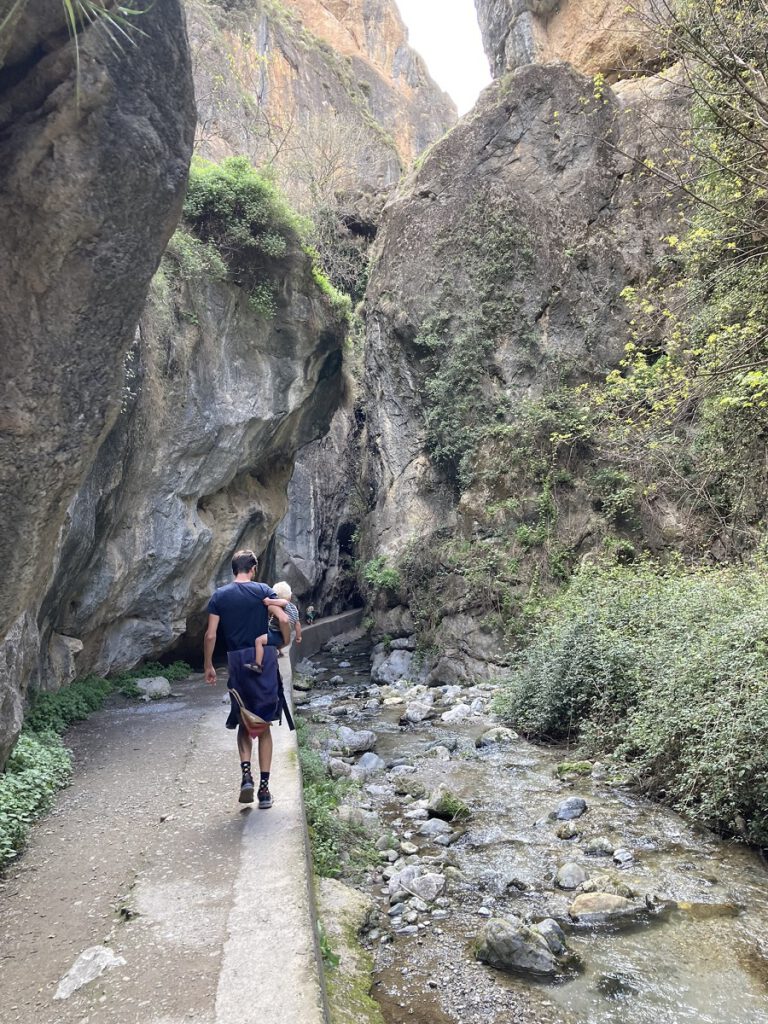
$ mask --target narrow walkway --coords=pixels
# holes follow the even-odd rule
[[[223,728],[227,707],[224,672],[214,690],[198,675],[175,685],[181,697],[147,705],[102,711],[76,729],[69,739],[75,754],[75,783],[62,794],[53,813],[36,828],[26,853],[0,884],[0,1005],[3,1024],[251,1024],[322,1024],[325,1018],[315,945],[305,846],[305,830],[295,739],[285,726],[275,728],[274,807],[267,811],[238,805],[239,769],[233,734]],[[105,944],[126,960],[65,1000],[53,1001],[58,983],[85,948]]]

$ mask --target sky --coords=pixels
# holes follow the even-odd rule
[[[395,0],[408,29],[410,43],[425,60],[433,78],[454,100],[461,115],[473,106],[480,92],[491,80],[488,63],[483,48],[473,0]]]

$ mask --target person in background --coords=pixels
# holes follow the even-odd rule
[[[314,622],[316,615],[315,609],[313,605],[309,605],[305,612],[306,624],[310,625]]]
[[[273,589],[278,598],[265,598],[265,603],[270,613],[275,607],[282,608],[289,620],[289,627],[295,634],[295,640],[297,644],[301,644],[301,626],[298,608],[291,600],[292,596],[290,585],[286,582],[282,581],[275,584]],[[255,639],[255,657],[253,662],[247,666],[250,670],[261,673],[265,646],[272,646],[277,648],[280,656],[287,645],[282,630],[273,627],[271,620],[266,632]]]
[[[244,662],[251,659],[255,638],[267,632],[269,615],[265,601],[277,600],[277,593],[271,588],[254,580],[259,566],[254,551],[245,549],[236,552],[232,560],[233,582],[216,590],[208,605],[208,623],[204,641],[204,668],[206,683],[215,686],[217,679],[213,656],[219,625],[221,625],[228,654],[230,688],[240,688],[240,672]],[[239,802],[252,803],[254,799],[254,782],[251,770],[251,761],[253,741],[248,731],[240,722],[237,715],[232,713],[227,721],[227,728],[238,728],[237,741],[242,775]],[[269,785],[273,745],[270,727],[258,739],[258,753],[260,773],[260,785],[258,791],[258,806],[263,809],[271,807],[273,803]],[[285,645],[290,642],[289,618],[280,606],[276,605],[270,610],[279,625]]]

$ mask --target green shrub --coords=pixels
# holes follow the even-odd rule
[[[55,793],[69,782],[71,774],[71,757],[56,734],[48,732],[37,735],[23,731],[10,757],[5,772],[0,778],[0,867],[14,857],[24,845],[32,822],[48,809]]]
[[[361,577],[363,581],[375,590],[383,590],[395,593],[400,589],[401,583],[400,573],[396,568],[389,566],[386,556],[379,556],[365,563],[361,570]]]
[[[763,844],[768,843],[768,749],[765,744],[765,723],[768,719],[768,581],[763,567],[664,572],[647,563],[625,567],[584,569],[547,607],[528,647],[517,656],[512,673],[496,700],[501,717],[528,735],[559,740],[576,738],[589,754],[611,753],[626,762],[640,788],[709,826]]]
[[[89,676],[74,682],[56,693],[40,693],[33,698],[32,706],[25,718],[25,728],[36,733],[53,732],[62,733],[72,724],[83,719],[100,708],[113,689],[113,685],[106,679],[95,676]]]
[[[181,277],[185,280],[193,280],[203,278],[223,281],[227,276],[227,266],[213,243],[201,241],[183,228],[178,228],[170,239],[166,252],[176,263]]]
[[[305,722],[297,721],[297,732],[299,743],[299,760],[302,772],[304,800],[314,868],[316,873],[323,877],[338,877],[342,872],[341,854],[345,850],[349,855],[352,868],[364,866],[373,860],[368,837],[362,828],[348,823],[339,818],[337,810],[346,794],[355,787],[355,783],[342,779],[334,780],[328,776],[325,764],[319,753],[307,745],[307,728]]]

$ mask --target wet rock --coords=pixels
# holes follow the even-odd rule
[[[377,663],[377,659],[374,660],[371,676],[374,682],[380,683],[391,684],[403,678],[410,678],[413,665],[413,653],[405,650],[393,650],[384,659]]]
[[[572,890],[577,888],[588,879],[587,873],[582,866],[574,862],[568,862],[560,867],[556,873],[555,884],[558,888],[565,890]]]
[[[462,820],[469,817],[469,810],[466,804],[442,782],[430,795],[427,804],[427,810],[433,817],[451,821]]]
[[[384,770],[385,766],[384,760],[374,753],[370,751],[363,754],[359,761],[351,770],[351,776],[356,779],[366,779],[377,772]]]
[[[580,797],[570,797],[562,802],[559,806],[556,812],[556,818],[563,821],[568,820],[572,820],[580,817],[588,810],[586,801]]]
[[[570,822],[565,822],[556,828],[556,834],[559,839],[566,840],[570,840],[578,837],[580,833],[577,827]]]
[[[328,772],[331,777],[335,779],[346,777],[351,777],[353,766],[339,758],[331,757],[328,762]]]
[[[532,926],[532,930],[536,932],[543,937],[551,951],[557,956],[563,956],[568,952],[566,938],[565,934],[559,924],[553,919],[547,918]]]
[[[442,745],[437,745],[429,749],[429,754],[436,759],[442,761],[449,761],[451,756],[450,750],[446,747]]]
[[[352,663],[347,660],[345,660],[338,663],[338,668],[343,669],[352,668],[351,664]]]
[[[476,953],[478,959],[498,969],[520,971],[538,976],[551,976],[557,974],[560,967],[560,961],[550,948],[545,937],[516,918],[503,919],[495,918],[487,922],[483,927],[479,936]]]
[[[53,998],[57,1000],[67,999],[77,990],[96,979],[107,969],[125,965],[127,961],[121,956],[116,955],[112,949],[106,946],[93,946],[84,950],[60,981]]]
[[[634,855],[632,851],[626,848],[618,848],[613,851],[613,862],[620,866],[625,866],[634,862]]]
[[[444,892],[446,887],[446,880],[444,875],[433,873],[426,873],[418,876],[414,878],[409,886],[411,893],[428,904],[432,902]]]
[[[483,733],[476,741],[476,747],[481,748],[501,744],[509,743],[519,739],[518,734],[511,729],[505,727],[497,726]]]
[[[432,838],[438,837],[442,835],[451,835],[453,831],[450,825],[445,821],[439,818],[431,818],[423,823],[419,829],[419,834]]]
[[[401,795],[406,794],[411,796],[418,800],[426,796],[426,788],[422,782],[410,775],[396,775],[390,774],[396,793]]]
[[[613,844],[605,836],[601,836],[589,840],[584,847],[584,853],[589,856],[596,856],[603,857],[612,855],[614,851]]]
[[[581,885],[581,891],[585,893],[595,892],[602,893],[607,893],[624,897],[630,899],[637,895],[636,891],[613,872],[602,872],[592,876]]]
[[[153,700],[171,696],[171,684],[167,678],[160,676],[135,679],[133,683],[143,696]]]
[[[621,896],[600,892],[582,893],[575,898],[569,909],[569,916],[580,923],[593,924],[601,923],[609,919],[625,917],[636,914],[639,908],[630,900]]]
[[[456,723],[465,721],[471,713],[470,705],[461,702],[451,709],[442,713],[441,717],[442,721],[449,723]]]
[[[431,704],[418,702],[414,702],[407,707],[400,720],[400,724],[417,724],[425,721],[428,717],[434,713]]]
[[[340,675],[335,675],[331,677],[330,682],[332,684],[344,684],[344,678]]]
[[[448,735],[434,741],[427,746],[426,751],[428,753],[441,746],[449,750],[451,753],[455,751],[458,745],[458,738],[454,735]]]
[[[338,742],[343,749],[350,753],[356,753],[370,751],[376,743],[376,734],[369,730],[355,731],[345,726],[341,726],[338,730],[337,736]]]

